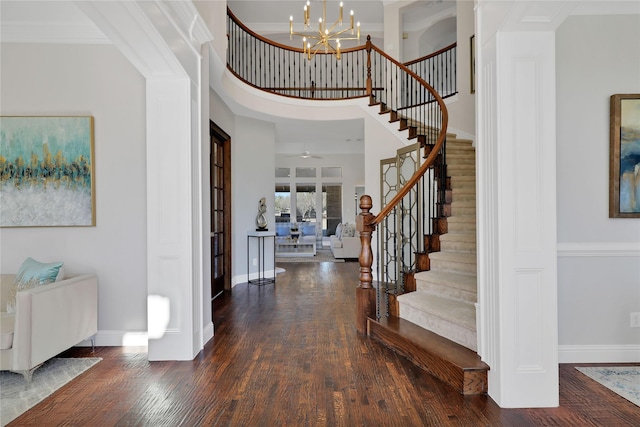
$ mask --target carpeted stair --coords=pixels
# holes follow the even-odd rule
[[[451,180],[452,193],[451,216],[447,218],[448,232],[440,236],[440,251],[429,253],[431,270],[415,273],[416,291],[398,296],[400,318],[404,319],[472,350],[477,351],[475,302],[477,302],[476,255],[475,151],[470,141],[453,138],[447,140],[447,170]]]

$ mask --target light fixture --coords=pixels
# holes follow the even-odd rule
[[[303,51],[309,61],[321,48],[326,53],[332,53],[339,61],[341,54],[341,40],[360,40],[360,21],[354,26],[354,13],[351,9],[350,16],[350,24],[348,28],[341,29],[343,22],[343,2],[340,2],[339,13],[339,17],[334,24],[328,27],[326,16],[326,0],[323,0],[323,10],[322,17],[319,17],[317,31],[312,26],[310,20],[310,1],[307,0],[303,10],[304,22],[304,30],[309,32],[298,33],[294,31],[293,16],[290,16],[290,40],[295,36],[302,37]],[[344,33],[350,32],[350,34]]]

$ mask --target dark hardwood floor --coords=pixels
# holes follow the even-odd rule
[[[616,426],[640,426],[640,408],[584,376],[569,365],[560,366],[560,407],[549,409],[501,409],[486,395],[462,396],[447,385],[421,371],[377,342],[355,333],[354,308],[358,263],[281,264],[287,271],[279,276],[276,284],[263,287],[240,285],[215,303],[216,336],[192,362],[147,362],[145,349],[98,347],[95,354],[104,360],[62,388],[9,425],[130,426]],[[63,354],[69,357],[93,356],[89,348],[75,348]]]

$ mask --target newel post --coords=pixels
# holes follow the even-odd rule
[[[360,199],[360,205],[361,213],[357,216],[356,223],[356,227],[359,233],[361,242],[361,252],[359,258],[360,269],[359,272],[359,284],[356,290],[356,326],[358,333],[367,334],[367,318],[375,316],[376,299],[375,290],[372,285],[373,279],[372,271],[371,267],[373,263],[373,255],[371,246],[372,234],[375,229],[375,225],[370,225],[375,217],[370,211],[372,207],[372,198],[368,195],[363,195]]]
[[[367,57],[367,73],[366,88],[366,92],[367,96],[371,96],[372,94],[372,90],[371,67],[371,52],[372,48],[371,37],[369,34],[367,37],[366,47]]]

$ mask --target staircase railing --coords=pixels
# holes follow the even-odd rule
[[[453,43],[445,48],[420,58],[404,63],[404,65],[430,84],[440,95],[444,99],[457,94],[457,43]]]
[[[357,317],[356,326],[359,332],[366,333],[367,318],[380,316],[382,300],[387,292],[402,293],[404,275],[415,268],[415,253],[425,250],[425,234],[432,233],[434,219],[441,216],[447,188],[445,143],[448,119],[447,110],[442,97],[427,81],[409,68],[389,56],[367,39],[366,45],[342,51],[340,61],[333,55],[319,52],[309,61],[301,50],[273,42],[249,30],[228,10],[228,43],[227,68],[240,79],[252,86],[275,94],[292,97],[329,100],[368,97],[370,106],[379,105],[380,114],[389,114],[389,122],[399,122],[399,130],[407,130],[409,139],[418,142],[423,152],[423,159],[409,178],[400,176],[396,190],[376,216],[371,211],[373,204],[370,196],[365,195],[360,198],[361,213],[356,220],[361,242],[359,285],[357,289]],[[378,234],[377,267],[378,282],[374,288],[372,233],[383,223],[393,222],[393,227],[386,227],[384,235]],[[402,261],[394,271],[385,270],[385,277],[381,277],[381,267],[395,257],[401,257]]]

